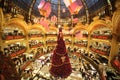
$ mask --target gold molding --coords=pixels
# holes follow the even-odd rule
[[[16,25],[18,27],[23,29],[26,35],[27,33],[28,26],[27,23],[25,21],[18,18],[12,18],[11,20],[4,24],[5,25],[1,28],[4,30],[4,28],[10,26],[15,27],[11,25]]]
[[[1,7],[0,10],[0,27],[2,27],[4,21],[4,17],[3,12]]]

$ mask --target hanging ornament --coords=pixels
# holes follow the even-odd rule
[[[62,12],[65,13],[66,11],[65,7],[64,9],[63,7]]]
[[[45,17],[49,17],[49,16],[51,12],[51,6],[50,2],[43,0],[41,0],[40,4],[38,5],[38,9],[40,13],[40,15],[43,15]]]
[[[72,15],[74,14],[78,14],[78,13],[82,7],[81,1],[73,0],[64,0],[64,2],[66,6],[66,8],[67,6],[69,10]],[[78,2],[79,2],[79,3],[78,4]]]

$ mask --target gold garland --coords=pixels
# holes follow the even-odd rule
[[[68,53],[62,54],[60,54],[55,51],[56,54],[60,56],[64,56]]]
[[[65,62],[67,63],[63,63],[59,65],[52,64],[53,67],[59,67],[65,64],[70,64],[70,62]]]

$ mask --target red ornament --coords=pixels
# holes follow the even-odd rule
[[[63,39],[62,28],[60,28],[59,31],[59,33],[57,41],[57,45],[55,49],[51,58],[52,62],[52,64],[50,70],[51,76],[52,74],[55,78],[56,77],[66,78],[71,74],[72,70],[68,55],[66,51],[66,48],[65,43]]]

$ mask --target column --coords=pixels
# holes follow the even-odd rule
[[[120,42],[117,40],[120,36],[120,14],[119,16],[120,12],[120,4],[119,6],[120,2],[119,0],[116,0],[116,3],[115,4],[116,10],[113,15],[112,20],[112,29],[113,27],[112,32],[112,38],[111,45],[111,49],[109,57],[109,66],[111,66],[111,60],[112,60],[114,56],[118,54],[118,46]]]
[[[112,8],[111,1],[109,0],[107,0],[109,12],[110,12],[110,16],[112,16],[113,12],[112,14]]]
[[[89,17],[89,11],[86,3],[85,0],[81,0],[86,12],[86,20],[89,25],[90,20]]]
[[[30,6],[28,14],[28,22],[31,22],[31,13],[33,8],[36,1],[37,0],[32,0]]]
[[[60,13],[61,7],[60,3],[61,5],[61,0],[58,0],[58,21],[57,21],[59,25],[60,23],[60,19],[61,17]]]
[[[3,17],[4,19],[2,8],[0,8],[0,50],[2,50],[2,28],[4,20]]]

